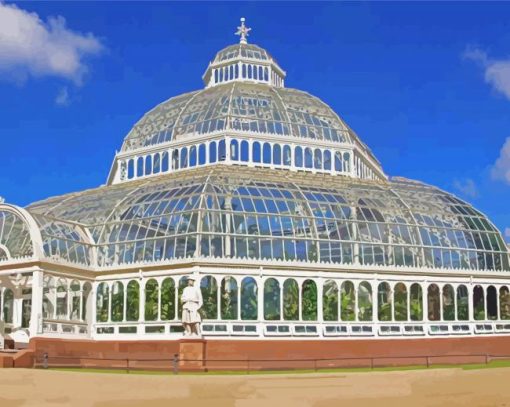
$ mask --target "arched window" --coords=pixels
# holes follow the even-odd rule
[[[237,140],[235,139],[234,139],[230,141],[230,159],[233,161],[238,161],[239,159],[239,144]]]
[[[252,79],[253,75],[252,65],[250,65],[252,64],[248,65],[248,79]]]
[[[204,313],[204,319],[218,319],[218,287],[215,277],[208,275],[210,276],[204,276],[201,280],[200,286],[204,303],[202,309]]]
[[[12,290],[8,288],[6,288],[4,292],[3,311],[3,318],[4,322],[8,324],[12,324],[13,322],[14,300],[14,295]]]
[[[144,158],[142,157],[138,157],[137,162],[137,177],[142,177],[144,174]]]
[[[134,160],[132,159],[131,158],[128,162],[128,179],[130,179],[134,178],[135,174],[134,167]]]
[[[198,152],[198,159],[199,165],[204,165],[206,162],[206,148],[205,144],[200,144]]]
[[[325,150],[324,153],[324,170],[331,170],[331,153],[329,150]]]
[[[322,151],[319,149],[315,149],[314,154],[314,168],[317,169],[321,170],[322,168],[323,163],[322,162]]]
[[[197,164],[197,151],[196,146],[192,146],[190,147],[189,156],[189,166],[191,167],[195,167]]]
[[[358,291],[358,300],[357,304],[358,308],[358,317],[359,321],[372,321],[373,311],[372,288],[369,282],[364,281],[359,284]]]
[[[350,172],[350,154],[346,152],[346,153],[343,154],[343,158],[344,170],[346,172]]]
[[[308,168],[313,168],[313,156],[312,151],[310,148],[306,148],[305,151],[305,167]]]
[[[342,321],[355,321],[355,295],[354,284],[350,281],[344,281],[341,286],[341,317]]]
[[[178,291],[177,306],[178,310],[178,314],[177,319],[181,318],[183,310],[182,309],[182,300],[181,302],[182,295],[184,288],[188,286],[188,276],[184,276],[179,279]]]
[[[77,321],[75,320],[80,320],[81,315],[80,306],[81,298],[80,288],[80,284],[77,280],[73,280],[70,285],[70,301],[71,309],[70,320]],[[85,303],[82,304],[85,306]]]
[[[303,318],[303,321],[317,321],[317,284],[312,280],[305,280],[301,289],[301,310]]]
[[[50,276],[45,276],[43,280],[43,299],[42,310],[43,318],[48,319],[55,319],[55,294],[56,286],[55,288],[54,278]],[[2,309],[1,311],[2,315],[3,313]],[[0,319],[2,318],[0,315]],[[1,286],[0,289],[1,292]]]
[[[266,143],[263,144],[263,163],[266,164],[271,164],[271,151],[272,149],[270,144],[266,142]]]
[[[215,83],[219,83],[219,73],[217,69],[212,70],[214,71],[214,79]]]
[[[179,161],[179,152],[176,148],[172,153],[172,168],[173,170],[177,170],[180,168]]]
[[[440,292],[439,287],[435,284],[431,284],[428,288],[428,321],[440,321],[440,312],[441,308],[440,303]]]
[[[442,295],[442,303],[443,321],[450,321],[455,320],[455,296],[453,287],[449,284],[443,285]]]
[[[281,148],[279,144],[274,144],[273,147],[273,164],[277,165],[281,165],[282,159],[281,152]]]
[[[176,317],[176,312],[175,289],[175,283],[173,278],[169,277],[164,279],[161,286],[161,299],[160,310],[161,320],[167,321],[170,320],[174,320]]]
[[[145,175],[149,175],[152,174],[152,155],[147,155],[145,159]]]
[[[92,287],[91,283],[87,282],[83,285],[82,294],[82,300],[81,319],[82,321],[86,321],[89,313],[91,310],[88,306],[92,307],[92,302],[93,302],[91,297]]]
[[[241,144],[241,161],[246,162],[250,161],[249,160],[250,155],[249,152],[249,145],[248,141],[242,141]]]
[[[57,319],[68,319],[68,289],[66,281],[62,279],[59,279],[57,285],[57,304],[56,308],[57,312]]]
[[[343,170],[343,166],[342,155],[339,151],[335,152],[335,163],[334,168],[336,172],[342,172]]]
[[[112,287],[112,299],[111,312],[110,317],[112,322],[119,322],[123,321],[124,317],[124,288],[122,282],[115,282]]]
[[[411,321],[423,321],[423,295],[421,286],[417,283],[411,284],[410,293],[410,317]]]
[[[281,320],[280,307],[280,286],[278,281],[274,278],[270,278],[265,281],[264,288],[264,320]]]
[[[252,145],[252,161],[256,163],[260,163],[261,161],[261,147],[259,142],[254,142]]]
[[[390,285],[386,282],[383,282],[378,285],[378,321],[392,321],[392,298]]]
[[[264,70],[264,81],[268,81],[269,80],[269,76],[268,67],[265,67]]]
[[[283,320],[299,320],[299,310],[300,306],[299,301],[299,287],[297,283],[294,279],[286,279],[283,285]]]
[[[126,307],[126,321],[138,321],[140,312],[140,288],[139,283],[135,280],[130,280],[127,286]]]
[[[160,153],[156,153],[155,155],[154,153],[153,166],[153,173],[156,174],[160,172],[161,170],[161,157]]]
[[[477,320],[485,320],[485,305],[484,292],[483,288],[479,285],[476,285],[473,290],[473,307],[474,319]]]
[[[283,150],[283,165],[287,166],[291,166],[292,162],[291,151],[291,147],[288,145],[284,145]]]
[[[219,141],[218,146],[218,161],[225,161],[226,159],[226,143],[224,139],[223,139]]]
[[[498,298],[497,291],[495,287],[491,285],[487,289],[487,319],[490,320],[494,320],[498,319]]]
[[[393,303],[394,307],[394,315],[395,321],[408,321],[408,307],[407,292],[407,288],[404,283],[397,283],[394,288],[394,299]]]
[[[337,283],[333,280],[327,280],[324,282],[322,295],[323,297],[323,317],[324,321],[339,321],[339,292]]]
[[[469,320],[469,303],[468,290],[465,285],[459,285],[457,288],[457,320],[464,321]]]
[[[209,163],[215,163],[217,160],[217,145],[215,141],[214,141],[209,144]]]
[[[156,279],[149,279],[145,286],[145,321],[156,321],[158,318],[158,309],[159,285]]]
[[[234,320],[238,319],[238,289],[237,282],[234,277],[228,276],[223,278],[221,286],[221,319],[226,320]]]
[[[245,79],[247,78],[247,73],[246,64],[242,64],[242,78]]]
[[[295,148],[294,155],[295,153],[294,163],[295,167],[300,168],[304,167],[303,166],[303,152],[302,148],[298,146],[298,147]]]
[[[169,156],[168,152],[165,151],[163,154],[162,159],[162,172],[168,172],[169,170]]]
[[[257,297],[258,289],[257,284],[254,278],[250,277],[245,277],[241,283],[241,320],[258,320],[258,295]]]
[[[187,153],[188,151],[186,147],[185,147],[180,150],[180,168],[187,168],[188,166],[188,158]]]
[[[510,318],[510,294],[509,290],[507,286],[502,286],[499,291],[499,299],[500,319],[503,320],[509,320]]]
[[[239,78],[239,67],[236,63],[235,68],[235,77],[236,79]]]
[[[106,282],[102,282],[97,286],[96,301],[96,322],[108,322],[109,304],[109,288]]]

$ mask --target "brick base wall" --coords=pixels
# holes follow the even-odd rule
[[[180,363],[180,369],[197,368],[213,370],[229,369],[238,370],[281,369],[313,369],[341,367],[357,367],[409,365],[477,363],[484,363],[498,357],[510,359],[510,336],[488,336],[484,337],[402,339],[316,340],[201,340],[205,362]],[[141,369],[172,369],[174,355],[179,354],[180,359],[191,358],[187,348],[190,342],[183,340],[177,341],[96,341],[35,338],[30,341],[30,348],[35,351],[36,366],[41,366],[44,353],[48,353],[50,366],[69,366]]]

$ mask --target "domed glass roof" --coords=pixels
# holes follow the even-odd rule
[[[225,62],[234,59],[253,59],[261,61],[272,61],[276,62],[272,56],[264,49],[254,44],[245,44],[241,43],[226,47],[218,52],[212,62],[213,64]]]
[[[231,82],[169,99],[147,113],[130,131],[123,144],[122,152],[155,145],[175,140],[184,140],[187,136],[213,134],[221,131],[242,132],[257,134],[265,133],[286,137],[352,144],[357,143],[367,148],[337,114],[326,104],[318,98],[300,90],[285,88],[278,88],[262,84],[255,84],[239,82]]]
[[[253,169],[238,166],[234,173],[231,167],[187,170],[179,175],[162,176],[147,180],[109,186],[35,203],[26,209],[42,225],[41,219],[63,219],[70,224],[80,224],[89,237],[87,245],[75,233],[46,230],[42,235],[46,256],[72,257],[65,251],[87,246],[89,255],[82,262],[103,267],[143,262],[161,262],[181,258],[230,258],[275,261],[295,261],[394,267],[490,270],[509,270],[508,255],[502,236],[485,216],[468,204],[449,194],[421,183],[398,180],[384,184],[310,174],[304,178],[300,173],[283,176],[268,169]]]

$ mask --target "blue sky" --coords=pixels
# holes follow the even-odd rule
[[[308,91],[326,101],[357,132],[379,158],[387,174],[417,179],[453,192],[487,214],[503,232],[510,227],[510,34],[507,28],[510,3],[414,3],[160,3],[0,2],[0,194],[8,202],[23,206],[46,197],[95,187],[105,182],[114,155],[131,127],[144,113],[167,98],[202,87],[201,76],[216,51],[239,40],[233,34],[241,16],[246,17],[248,26],[253,28],[249,40],[267,49],[288,72],[286,85]]]

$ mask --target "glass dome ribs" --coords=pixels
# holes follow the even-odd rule
[[[328,154],[347,153],[353,160],[350,164],[351,171],[342,175],[366,179],[385,180],[385,175],[380,164],[370,150],[331,108],[319,99],[305,92],[284,87],[285,73],[270,54],[259,46],[247,43],[248,28],[242,22],[238,32],[241,37],[241,43],[229,46],[218,52],[209,65],[203,77],[205,85],[204,89],[171,98],[150,111],[139,120],[125,138],[121,151],[116,157],[107,183],[112,184],[154,175],[162,171],[163,159],[166,153],[166,163],[183,148],[190,149],[199,147],[198,143],[223,142],[228,144],[230,138],[253,141],[277,143],[281,140],[293,144],[292,148],[311,148],[330,149]],[[239,160],[236,165],[260,166],[256,160]],[[231,165],[228,150],[223,164]],[[179,170],[171,161],[167,171]],[[204,158],[204,165],[215,164]],[[338,175],[343,172],[331,171],[331,175]],[[302,170],[313,172],[310,168],[303,166]],[[155,158],[161,162],[154,163]]]
[[[217,167],[208,171],[192,170],[181,173],[178,179],[170,176],[106,187],[62,198],[59,205],[55,201],[33,205],[27,209],[36,216],[40,213],[57,218],[65,214],[88,229],[97,251],[97,265],[101,267],[144,262],[163,262],[181,258],[223,258],[315,262],[364,266],[488,270],[509,270],[507,249],[499,232],[481,213],[452,195],[422,184],[403,181],[380,184],[314,175],[290,174],[284,177],[266,169],[237,168],[234,174],[228,167]],[[77,210],[94,201],[99,202],[94,210]],[[78,237],[68,238],[74,242],[79,253],[83,253]]]

